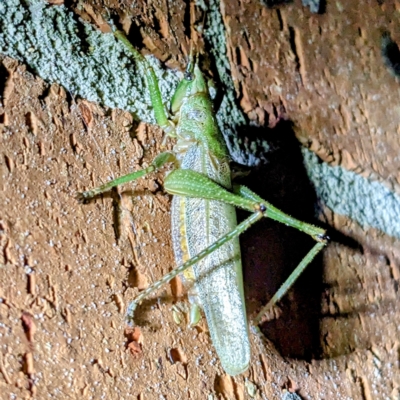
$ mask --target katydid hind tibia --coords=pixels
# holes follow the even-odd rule
[[[237,375],[247,370],[250,362],[250,345],[244,299],[242,271],[238,236],[261,218],[268,217],[300,230],[314,238],[317,242],[269,302],[260,312],[253,322],[257,326],[265,312],[281,299],[297,278],[328,241],[323,229],[297,220],[283,213],[245,187],[239,186],[232,191],[228,152],[223,138],[218,128],[207,85],[193,55],[189,61],[184,77],[178,86],[171,102],[172,119],[168,118],[164,108],[157,80],[146,60],[129,42],[122,32],[115,30],[115,36],[123,43],[126,50],[144,69],[149,92],[157,122],[167,135],[177,139],[174,151],[162,153],[155,158],[149,167],[118,178],[99,187],[79,194],[79,200],[87,200],[118,185],[137,179],[162,167],[165,163],[173,162],[176,168],[166,177],[164,189],[173,196],[171,216],[172,220],[172,238],[176,262],[178,267],[140,293],[128,308],[126,316],[128,324],[133,324],[134,311],[143,299],[179,274],[189,288],[189,298],[195,309],[202,308],[205,314],[213,344],[220,359],[223,368],[229,375]],[[235,207],[240,207],[252,213],[246,220],[237,225]]]

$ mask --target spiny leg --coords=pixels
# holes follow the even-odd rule
[[[164,184],[165,189],[169,194],[219,201],[233,205],[251,212],[259,211],[263,208],[264,217],[267,217],[297,229],[309,235],[318,242],[327,243],[326,231],[323,229],[296,219],[281,211],[263,199],[246,187],[241,185],[235,187],[235,193],[232,193],[222,187],[215,182],[203,175],[195,171],[184,169],[178,169],[171,172],[166,178]]]
[[[140,293],[128,306],[126,314],[126,320],[129,325],[133,325],[134,312],[139,304],[152,293],[160,288],[174,278],[213,252],[227,242],[238,236],[249,228],[253,224],[263,217],[262,210],[256,212],[242,222],[232,231],[219,239],[214,243],[180,266],[174,269],[169,273],[165,275],[159,280]]]
[[[268,217],[288,225],[311,235],[317,242],[302,260],[270,300],[259,312],[253,321],[257,333],[261,333],[260,332],[257,326],[261,323],[263,318],[286,294],[291,288],[307,267],[327,243],[328,239],[324,230],[322,229],[295,219],[286,214],[269,204],[267,205]],[[246,187],[239,185],[235,187],[235,192],[246,198],[261,202],[264,200]]]
[[[261,198],[256,194],[246,187],[239,185],[234,188],[235,193],[231,193],[206,177],[194,171],[184,170],[175,170],[167,178],[165,182],[165,189],[170,193],[190,197],[198,197],[225,202],[250,211],[261,211],[264,216],[275,220],[297,229],[309,235],[317,242],[291,274],[271,299],[265,307],[259,312],[254,321],[256,333],[260,333],[257,326],[262,320],[263,315],[282,299],[305,269],[328,242],[328,238],[324,229],[315,226],[298,220],[284,213]]]
[[[316,243],[286,280],[270,300],[261,310],[257,315],[253,322],[256,326],[261,323],[264,315],[281,300],[290,289],[306,268],[312,261],[316,256],[324,247],[327,243],[325,241]]]
[[[175,136],[175,125],[168,119],[166,110],[163,103],[161,93],[159,88],[158,81],[153,69],[146,59],[129,41],[124,32],[114,29],[114,36],[123,44],[125,48],[132,56],[144,69],[147,85],[157,124],[161,127],[166,134],[170,136]]]
[[[152,161],[151,165],[144,169],[137,171],[128,174],[106,183],[96,188],[86,191],[77,193],[76,197],[79,201],[84,202],[98,195],[107,191],[116,186],[133,181],[142,177],[160,168],[165,164],[169,162],[176,162],[176,157],[173,153],[169,152],[165,152],[160,154]]]
[[[271,209],[274,219],[296,228],[310,235],[318,242],[307,255],[281,288],[274,297],[274,304],[281,299],[297,278],[314,257],[325,245],[327,241],[324,230],[309,224],[302,222],[291,217],[272,206],[247,188],[243,186],[237,186],[237,194],[231,193],[207,177],[197,172],[190,170],[177,169],[171,172],[165,180],[164,188],[168,193],[176,195],[206,199],[225,202],[247,210],[253,212],[251,216],[241,223],[232,231],[224,236],[192,258],[166,275],[139,294],[136,298],[128,307],[126,315],[126,319],[129,324],[133,323],[134,312],[137,306],[149,295],[161,287],[175,277],[205,257],[230,240],[238,236],[263,217],[270,217],[269,213]]]
[[[234,193],[244,198],[252,201],[256,204],[264,204],[267,210],[267,217],[286,225],[292,227],[309,235],[315,240],[319,242],[327,243],[326,231],[324,229],[320,228],[308,223],[304,222],[292,217],[278,209],[268,202],[264,200],[245,186],[241,185],[236,185],[234,188]],[[250,211],[249,209],[246,210]]]

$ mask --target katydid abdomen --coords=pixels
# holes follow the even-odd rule
[[[204,311],[212,340],[225,371],[231,375],[236,375],[245,371],[248,367],[250,359],[250,348],[244,300],[241,258],[238,237],[224,244],[184,273],[184,282],[194,286],[194,295],[189,297],[192,302],[196,302]],[[237,225],[235,210],[233,206],[216,201],[193,198],[174,196],[172,204],[172,238],[177,266],[181,265],[228,233],[235,229]],[[188,134],[187,125],[183,124],[177,128],[178,137],[186,137],[183,153],[180,149],[179,138],[176,148],[180,160],[180,168],[194,170],[208,177],[227,189],[231,188],[231,174],[227,158],[215,157],[207,141],[192,139],[194,135]],[[185,121],[185,112],[183,108],[180,121]],[[201,120],[201,113],[198,109],[195,118]],[[220,135],[219,130],[214,135]],[[194,122],[192,117],[190,125]]]

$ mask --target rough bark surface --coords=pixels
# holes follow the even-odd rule
[[[0,398],[43,398],[134,399],[278,399],[295,390],[303,399],[398,399],[400,395],[399,295],[400,261],[398,240],[322,208],[320,222],[332,228],[333,241],[309,269],[283,303],[279,318],[262,326],[268,340],[264,344],[252,336],[252,365],[246,373],[234,379],[224,374],[211,343],[204,319],[196,328],[187,328],[187,300],[178,279],[142,305],[137,313],[140,331],[124,332],[123,311],[136,293],[175,267],[171,248],[169,213],[170,197],[162,191],[163,171],[82,206],[75,201],[74,193],[147,165],[158,154],[162,136],[160,129],[136,123],[128,113],[105,108],[73,97],[57,84],[47,84],[14,60],[2,56],[0,66],[1,197],[0,234]],[[298,2],[269,10],[256,1],[230,1],[221,4],[238,98],[248,116],[259,123],[273,125],[282,117],[293,121],[297,138],[326,161],[381,181],[399,194],[399,83],[383,65],[380,52],[382,30],[390,31],[394,39],[399,21],[399,2],[327,2],[324,15],[312,14]],[[244,236],[242,241],[248,311],[251,316],[265,302],[313,244],[299,233],[266,221]],[[183,66],[189,32],[185,3],[160,1],[132,5],[129,1],[69,3],[72,9],[93,22],[107,8],[117,13],[128,29],[130,16],[135,17],[146,48],[172,67]],[[251,176],[246,183],[261,195],[294,216],[312,220],[314,200],[297,150],[291,149]]]

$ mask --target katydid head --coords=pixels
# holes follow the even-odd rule
[[[208,94],[208,88],[206,82],[200,69],[198,65],[198,60],[196,56],[193,56],[193,53],[191,49],[188,63],[185,71],[184,76],[180,83],[179,83],[171,101],[171,110],[173,114],[176,114],[180,109],[183,103],[186,98],[199,93],[204,93]]]

